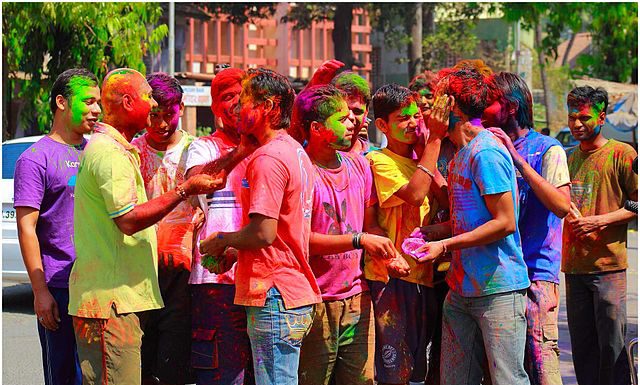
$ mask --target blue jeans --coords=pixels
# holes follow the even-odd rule
[[[82,375],[77,351],[72,319],[68,314],[69,292],[68,288],[54,288],[50,287],[49,290],[58,305],[59,314],[61,321],[57,331],[46,330],[38,321],[38,330],[42,351],[43,366],[46,385],[78,385],[82,384]]]
[[[313,321],[314,306],[310,305],[292,309],[285,309],[281,293],[273,286],[267,293],[264,307],[246,307],[247,319],[247,328],[252,350],[256,385],[297,385],[301,342],[309,331]]]
[[[572,355],[577,382],[581,385],[603,385],[628,384],[630,380],[629,368],[624,345],[626,329],[626,271],[619,271],[596,274],[566,274],[566,294],[568,323],[572,347]]]
[[[492,385],[529,385],[529,380],[524,368],[524,355],[527,323],[525,317],[525,290],[521,290],[479,297],[463,297],[451,290],[447,296],[443,308],[442,346],[440,370],[441,384],[450,385],[480,384],[483,376],[482,364],[486,353]]]

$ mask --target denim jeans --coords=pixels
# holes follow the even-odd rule
[[[566,274],[566,294],[568,323],[572,346],[572,353],[576,378],[580,385],[609,385],[628,384],[630,380],[629,368],[624,346],[626,327],[626,271],[613,272],[596,274]]]
[[[456,385],[479,384],[483,376],[482,366],[485,352],[489,363],[489,370],[493,385],[529,385],[529,380],[524,368],[524,354],[527,323],[525,317],[525,290],[521,290],[479,297],[463,297],[451,290],[447,296],[443,308],[443,329],[441,363],[441,385]]]
[[[525,368],[529,376],[532,385],[562,385],[562,381],[559,366],[558,329],[559,285],[553,282],[543,281],[532,281],[531,285],[527,290],[526,304],[527,332],[525,355]]]
[[[267,293],[264,307],[246,307],[248,325],[247,330],[252,348],[256,385],[297,385],[301,342],[309,331],[313,321],[314,313],[314,306],[310,305],[292,309],[285,309],[281,293],[273,286]]]

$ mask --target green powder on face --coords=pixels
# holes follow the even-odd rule
[[[411,104],[401,110],[401,116],[412,116],[418,113],[420,111],[419,110],[416,103],[414,102],[411,103]]]
[[[91,98],[90,91],[97,85],[92,80],[81,76],[73,76],[69,82],[69,87],[71,91],[69,100],[69,104],[71,111],[71,123],[78,126],[82,121],[84,114],[90,110],[89,106],[84,101]]]

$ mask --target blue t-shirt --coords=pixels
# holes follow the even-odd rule
[[[453,236],[470,232],[492,219],[484,200],[483,196],[511,191],[516,221],[518,217],[518,205],[515,169],[509,153],[493,134],[483,129],[472,141],[458,151],[450,163],[448,180],[451,203],[451,223]],[[451,289],[463,297],[477,297],[524,289],[530,285],[522,250],[520,236],[516,226],[516,232],[500,240],[486,245],[453,251],[452,263],[446,279]]]

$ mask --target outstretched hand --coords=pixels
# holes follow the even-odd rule
[[[182,186],[187,195],[191,196],[192,195],[207,194],[223,188],[226,184],[226,174],[224,171],[214,176],[206,174],[197,174],[192,176],[185,181]]]
[[[339,69],[346,65],[340,61],[334,59],[326,61],[316,70],[312,77],[307,86],[308,87],[319,85],[329,84]]]
[[[501,129],[496,127],[488,127],[487,129],[498,138],[507,149],[514,160],[518,155],[519,155],[512,142],[508,135]]]

